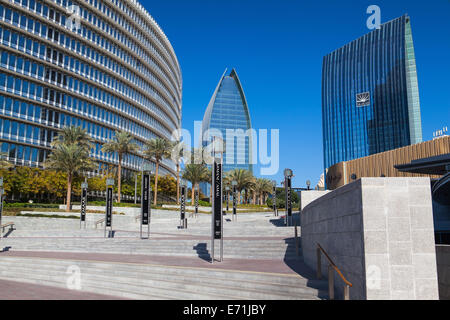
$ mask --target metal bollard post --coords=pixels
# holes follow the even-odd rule
[[[345,285],[344,290],[344,300],[350,300],[350,291],[349,293],[350,288],[349,285]]]
[[[328,269],[329,293],[329,298],[330,300],[334,300],[334,271],[332,266],[330,265],[329,264]]]

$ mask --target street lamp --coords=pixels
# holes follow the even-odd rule
[[[226,191],[226,201],[227,209],[226,209],[228,212],[229,208],[229,191],[230,189],[227,185],[225,189]]]
[[[307,189],[308,190],[310,190],[310,186],[311,184],[310,180],[308,180],[306,181]]]
[[[237,188],[237,181],[233,180],[231,183],[232,185],[233,191],[232,189],[233,203],[233,219],[237,220],[237,202],[238,200],[236,196]]]
[[[276,198],[276,180],[272,180],[272,187],[273,185],[272,194],[272,200],[273,204],[274,216],[277,216]]]

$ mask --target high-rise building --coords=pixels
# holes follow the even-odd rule
[[[181,124],[182,78],[177,58],[169,41],[161,29],[146,10],[136,0],[93,0],[89,1],[73,0],[55,0],[51,1],[31,0],[13,0],[0,2],[0,134],[1,150],[7,154],[8,160],[18,165],[41,167],[51,149],[50,143],[64,126],[80,126],[87,130],[95,143],[91,155],[99,164],[100,171],[118,163],[118,156],[102,153],[102,144],[114,136],[116,130],[129,132],[140,147],[146,140],[157,137],[170,138],[173,130],[180,128]],[[142,158],[137,154],[129,154],[123,159],[124,173],[141,169]],[[174,173],[174,164],[168,160],[162,164],[162,173]]]
[[[339,162],[351,160],[421,142],[422,134],[418,85],[410,18],[406,15],[381,25],[380,29],[375,30],[323,57],[322,94],[322,107],[324,162],[325,169]]]
[[[228,139],[228,144],[232,139],[234,150],[227,147],[225,149],[223,171],[226,172],[235,169],[244,169],[253,172],[252,157],[251,149],[252,143],[252,135],[248,133],[251,128],[251,120],[246,98],[239,78],[234,68],[228,76],[226,70],[220,80],[207,107],[202,124],[202,134],[203,138],[208,137],[202,142],[203,146],[207,144],[209,139],[219,131],[224,140]],[[201,189],[204,194],[209,194],[209,189],[206,184],[202,184]],[[227,131],[236,133],[236,137],[227,136]]]
[[[231,158],[226,156],[231,154],[232,150],[226,150],[225,159],[230,161],[224,161],[223,171],[225,172],[237,168],[253,171],[251,152],[252,136],[247,134],[251,127],[251,122],[249,110],[242,85],[234,68],[228,76],[225,71],[217,86],[209,103],[203,119],[202,128],[202,133],[204,138],[206,130],[210,130],[210,137],[214,135],[215,130],[219,130],[224,140],[227,138],[227,130],[231,130],[234,132],[239,132],[246,135],[244,139],[233,138],[234,150]]]

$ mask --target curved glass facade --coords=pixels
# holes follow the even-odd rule
[[[239,79],[235,70],[233,69],[230,75],[222,77],[206,110],[202,125],[203,136],[207,130],[211,130],[211,134],[214,135],[213,129],[219,130],[224,140],[227,136],[227,129],[237,132],[236,130],[242,130],[239,132],[246,133],[251,127],[251,121],[246,99]],[[234,169],[244,169],[252,171],[253,169],[250,150],[252,141],[251,140],[252,136],[248,136],[244,139],[234,138],[234,151],[231,156],[227,159],[227,153],[224,154],[225,161],[223,167],[224,172]],[[232,153],[228,151],[229,156]]]
[[[87,130],[95,142],[91,155],[99,164],[100,171],[118,163],[118,156],[102,153],[102,144],[112,138],[116,130],[130,132],[139,146],[143,146],[146,140],[157,137],[170,139],[172,131],[181,127],[182,80],[180,68],[173,48],[161,29],[143,7],[134,0],[13,0],[0,2],[0,138],[2,149],[14,164],[40,167],[50,152],[50,144],[62,127],[71,125],[80,126]],[[138,155],[128,154],[123,161],[124,171],[141,169],[142,158]],[[162,163],[162,173],[174,173],[174,164],[168,160]]]
[[[322,104],[324,156],[325,169],[334,164],[421,142],[422,134],[419,97],[414,50],[411,33],[410,18],[405,15],[382,25],[382,27],[348,44],[324,57],[323,62],[322,89]]]

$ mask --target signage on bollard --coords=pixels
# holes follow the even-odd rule
[[[286,217],[287,225],[292,224],[292,204],[291,189],[291,185],[293,174],[292,170],[288,169],[284,169],[285,180],[285,184],[286,202],[285,207],[286,205]]]
[[[186,204],[186,189],[187,189],[186,185],[182,185],[181,188],[180,210],[180,227],[184,229],[186,226],[185,206]]]
[[[112,229],[112,221],[113,201],[113,193],[114,179],[107,179],[106,205],[105,222],[105,238],[106,236],[106,228],[108,227]]]
[[[276,181],[272,181],[273,187],[272,199],[273,205],[274,216],[277,216],[277,212],[276,199]]]
[[[212,172],[213,194],[212,201],[213,199],[212,208],[212,262],[214,262],[214,240],[220,240],[220,261],[223,261],[223,227],[222,196],[222,158],[215,158]]]
[[[151,193],[150,176],[150,172],[143,172],[142,176],[141,187],[142,192],[141,193],[141,217],[140,236],[143,240],[142,230],[143,232],[143,226],[147,226],[147,240],[150,235],[150,226],[151,204]]]
[[[82,222],[84,222],[84,226],[86,229],[86,218],[87,200],[88,184],[85,182],[81,184],[82,191],[81,195],[81,199],[80,218],[80,230],[81,228]]]

